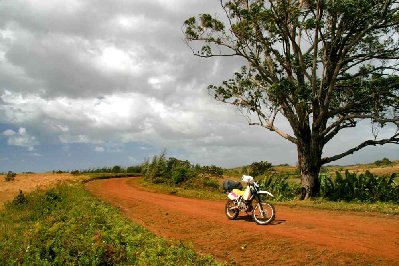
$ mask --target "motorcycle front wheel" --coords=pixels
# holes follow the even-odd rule
[[[268,224],[274,220],[275,216],[275,209],[273,205],[269,203],[257,203],[252,213],[252,216],[256,223],[260,225],[264,225]]]
[[[234,201],[230,200],[227,200],[225,207],[225,213],[228,219],[233,220],[237,218],[239,213],[239,208],[238,210],[237,206]]]

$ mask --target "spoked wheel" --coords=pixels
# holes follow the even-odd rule
[[[237,218],[239,213],[239,210],[234,202],[235,201],[229,200],[226,202],[225,209],[225,213],[228,219],[233,220]]]
[[[252,216],[256,223],[260,225],[265,225],[273,221],[275,217],[275,210],[274,206],[268,203],[257,203],[253,211]]]

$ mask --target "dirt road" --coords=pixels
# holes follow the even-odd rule
[[[227,220],[224,214],[224,202],[190,199],[145,191],[141,189],[136,179],[123,179],[94,180],[86,185],[88,190],[95,195],[121,209],[127,217],[158,235],[187,243],[192,243],[194,249],[201,254],[212,254],[218,261],[230,264],[245,265],[388,265],[399,265],[399,217],[395,216],[319,210],[295,207],[276,206],[276,219],[273,224],[264,226],[256,225],[249,216],[241,216],[235,221]]]

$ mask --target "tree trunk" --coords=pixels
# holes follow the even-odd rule
[[[307,145],[301,142],[298,146],[298,166],[301,173],[301,199],[307,199],[311,197],[318,196],[320,191],[320,183],[319,176],[321,165],[321,152],[319,152],[319,149],[312,149],[311,145]]]

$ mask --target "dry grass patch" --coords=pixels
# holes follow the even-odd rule
[[[4,208],[4,203],[11,200],[16,196],[17,196],[20,190],[24,192],[29,192],[33,191],[37,189],[47,189],[53,187],[60,182],[70,181],[68,182],[80,181],[89,177],[82,175],[77,176],[67,173],[63,173],[59,174],[53,173],[37,173],[33,174],[17,174],[14,181],[5,181],[5,175],[0,175],[0,209]]]

